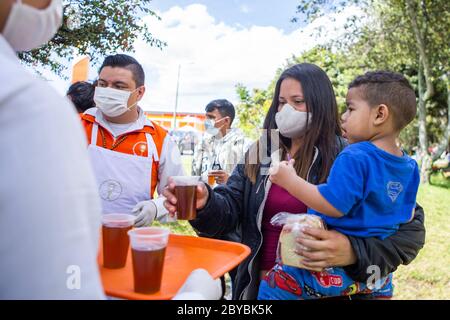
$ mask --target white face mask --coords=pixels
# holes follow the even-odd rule
[[[295,108],[288,104],[286,104],[281,108],[283,109],[275,114],[275,120],[280,132],[284,137],[291,138],[297,138],[302,136],[305,132],[311,122],[312,115],[309,112],[309,122],[307,123],[308,112],[304,112],[298,111]]]
[[[204,123],[205,129],[207,133],[213,136],[215,136],[219,133],[219,129],[215,127],[215,121],[211,119],[206,119]]]
[[[22,0],[18,0],[13,5],[5,26],[3,31],[3,35],[15,51],[28,51],[36,48],[48,42],[55,34],[61,25],[63,14],[62,4],[61,0],[52,0],[48,7],[42,10],[22,3]]]
[[[218,129],[215,125],[217,124],[215,123],[221,122],[227,118],[228,117],[224,117],[217,120],[207,119],[206,119],[204,123],[205,129],[207,133],[213,136],[217,136],[218,135],[220,131],[220,126]]]
[[[135,91],[128,91],[115,89],[107,87],[96,87],[94,95],[94,101],[97,107],[101,110],[104,115],[111,117],[116,117],[121,115],[128,111],[135,106],[137,102],[131,106],[128,107],[128,101],[131,95]]]

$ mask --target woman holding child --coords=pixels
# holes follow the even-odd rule
[[[289,68],[283,72],[276,84],[273,101],[264,122],[264,132],[259,141],[247,152],[244,164],[238,164],[226,185],[217,187],[213,190],[205,184],[199,185],[197,191],[197,218],[191,221],[192,226],[206,236],[217,237],[239,228],[242,235],[241,242],[249,246],[252,251],[250,256],[240,264],[233,285],[233,299],[256,299],[260,282],[264,276],[276,263],[276,250],[281,227],[275,227],[270,224],[270,219],[279,212],[305,213],[308,209],[306,205],[277,184],[271,182],[268,175],[271,165],[282,160],[293,160],[293,166],[297,175],[308,182],[316,185],[325,183],[335,159],[347,144],[342,137],[335,95],[330,81],[325,72],[315,65],[304,63]],[[413,260],[423,245],[425,234],[422,208],[417,206],[412,220],[400,226],[396,232],[382,240],[378,237],[358,237],[331,230],[307,229],[303,232],[316,240],[301,238],[296,241],[304,249],[297,252],[306,258],[304,264],[310,271],[320,271],[324,268],[341,267],[354,282],[365,282],[372,275],[370,266],[378,266],[382,277],[386,277],[401,264],[407,264]],[[173,182],[164,191],[166,209],[173,214],[176,209]],[[310,288],[299,288],[312,297],[322,296]],[[282,277],[278,281],[291,281]],[[321,279],[326,282],[331,279]]]

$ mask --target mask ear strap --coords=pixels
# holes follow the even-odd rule
[[[137,102],[132,105],[126,108],[129,110],[130,110],[135,106],[137,105],[139,101],[135,101]],[[130,98],[131,96],[135,91],[139,90],[140,87],[139,87],[135,89],[130,93]]]
[[[126,108],[129,110],[130,110],[138,104],[138,102],[137,100],[134,104]]]
[[[215,123],[219,122],[228,118],[229,118],[231,117],[227,116],[225,117],[224,117],[218,120],[215,120]]]

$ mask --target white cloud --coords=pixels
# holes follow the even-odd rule
[[[326,38],[337,36],[340,31],[334,30],[336,26],[342,26],[347,15],[354,12],[352,8],[336,16],[336,22],[330,23],[329,18],[324,17],[308,26],[303,30],[297,30],[289,34],[270,26],[235,27],[219,22],[208,13],[206,5],[195,4],[182,8],[177,6],[159,14],[163,20],[156,22],[154,18],[144,18],[153,34],[166,41],[169,45],[162,50],[150,47],[143,42],[137,43],[135,56],[145,67],[147,92],[141,104],[145,110],[174,111],[178,65],[181,65],[178,106],[178,111],[203,112],[206,104],[212,99],[225,98],[237,103],[234,85],[240,82],[250,88],[265,88],[273,78],[276,71],[290,57],[312,47],[321,40],[311,36],[311,30],[318,25],[324,25],[327,29]]]
[[[356,12],[354,8],[348,8],[342,13],[335,16],[336,20],[332,22],[329,17],[322,17],[302,30],[297,30],[287,34],[283,30],[270,26],[254,26],[248,27],[227,25],[217,20],[208,13],[206,5],[195,4],[182,8],[177,6],[159,14],[163,21],[157,21],[152,17],[145,17],[143,22],[148,24],[152,33],[169,44],[162,50],[152,47],[141,41],[136,42],[136,51],[133,55],[143,65],[146,75],[146,93],[140,105],[147,111],[174,111],[178,66],[181,65],[179,88],[178,111],[203,112],[206,104],[213,99],[224,98],[236,103],[235,85],[240,82],[249,88],[266,88],[274,76],[277,68],[282,67],[286,59],[311,48],[319,42],[338,36],[342,31],[342,27],[347,16]],[[64,95],[70,83],[49,74],[45,73],[53,86]],[[316,39],[311,35],[312,29],[323,24],[327,30],[324,39]],[[94,77],[95,69],[90,71],[90,79]],[[70,76],[70,70],[65,74]]]
[[[250,11],[250,9],[248,5],[244,4],[243,3],[240,7],[240,11],[243,13],[249,13]]]

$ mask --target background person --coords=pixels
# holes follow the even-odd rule
[[[85,129],[89,145],[88,150],[97,180],[98,188],[102,203],[103,213],[122,212],[134,212],[137,216],[135,226],[139,227],[151,224],[154,219],[162,219],[166,216],[167,212],[163,205],[163,197],[152,199],[156,189],[160,195],[166,185],[168,177],[172,175],[184,175],[181,159],[178,149],[168,134],[166,130],[148,119],[138,105],[145,93],[145,76],[142,66],[133,57],[123,54],[118,54],[106,57],[99,70],[98,83],[95,89],[94,99],[96,107],[87,110],[82,116],[82,123]]]
[[[94,97],[94,93],[95,89],[94,85],[88,82],[84,81],[79,81],[72,84],[69,88],[66,94],[68,98],[72,101],[78,113],[83,113],[87,110],[91,108],[95,107]]]
[[[239,129],[231,127],[235,117],[235,109],[232,103],[225,99],[219,99],[209,102],[205,109],[206,115],[205,127],[206,131],[200,144],[198,144],[194,151],[192,167],[192,175],[197,176],[202,176],[204,182],[208,182],[208,176],[213,176],[217,184],[222,184],[226,183],[234,168],[243,157],[248,148],[250,143],[245,137]]]
[[[95,180],[87,153],[84,134],[73,108],[68,100],[59,96],[48,84],[26,71],[20,63],[14,51],[30,50],[44,44],[51,39],[61,25],[62,17],[62,5],[60,0],[35,0],[21,1],[5,0],[0,2],[0,107],[0,208],[0,253],[0,299],[103,299],[104,295],[98,271],[97,258],[101,210]],[[77,275],[81,283],[77,284]],[[75,282],[70,281],[71,275]]]

